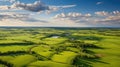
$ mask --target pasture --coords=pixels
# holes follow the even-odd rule
[[[0,67],[120,67],[120,29],[118,28],[38,28],[20,28],[12,27],[14,28],[5,27],[1,27],[0,30]]]

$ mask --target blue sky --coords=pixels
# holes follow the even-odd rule
[[[0,0],[0,26],[34,26],[51,27],[120,27],[120,0]]]

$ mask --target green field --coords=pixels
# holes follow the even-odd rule
[[[0,67],[120,67],[120,28],[38,28],[20,28],[12,27],[14,28],[5,27],[1,27],[0,30]]]

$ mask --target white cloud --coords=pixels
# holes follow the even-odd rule
[[[55,21],[56,19],[57,22],[61,21],[60,22],[66,23],[70,24],[68,23],[73,24],[79,26],[90,26],[82,21],[88,21],[88,19],[86,19],[91,17],[91,14],[87,13],[89,14],[84,14],[73,12],[74,13],[71,12],[69,13],[64,14],[66,13],[64,13],[58,14],[53,17]]]
[[[113,26],[111,25],[116,26],[120,26],[120,12],[118,11],[108,12],[103,11],[99,12],[96,12],[94,13],[98,15],[98,19],[97,17],[96,21],[98,23],[110,25]],[[99,18],[99,16],[103,17],[104,18]]]
[[[107,16],[103,14],[104,15],[99,14],[101,15],[92,14],[88,13],[84,14],[73,12],[68,13],[64,13],[56,14],[53,18],[45,19],[38,19],[34,17],[31,16],[31,14],[25,14],[10,12],[6,12],[0,13],[0,25],[2,26],[6,25],[10,26],[14,25],[13,26],[17,25],[15,26],[56,26],[71,27],[84,27],[88,26],[86,27],[91,26],[120,26],[120,12],[118,11],[113,11],[111,12],[107,12]],[[102,12],[104,11],[100,11],[98,12]]]
[[[28,4],[17,2],[16,2],[11,6],[14,8],[18,8],[30,11],[34,12],[38,12],[46,10],[49,10],[49,6],[48,6],[44,4],[39,1],[37,1],[32,4]]]
[[[15,0],[0,0],[2,2],[9,2],[12,3],[17,1]]]
[[[53,18],[72,18],[84,16],[80,13],[78,13],[72,12],[74,13],[71,12],[66,14],[64,13],[58,14]]]
[[[66,14],[64,13],[58,14],[53,17],[56,19],[68,19],[76,21],[76,20],[81,19],[88,18],[92,16],[90,13],[86,14],[84,14],[73,12],[74,13],[71,12]]]
[[[97,2],[96,5],[104,4],[103,3],[103,2]]]
[[[98,11],[100,12],[95,12],[96,15],[102,16],[106,16],[110,13],[103,11]]]
[[[0,6],[0,10],[6,10],[10,9],[10,7],[6,5],[2,6]]]
[[[30,26],[31,24],[20,21],[13,19],[15,20],[11,19],[5,19],[2,21],[0,21],[0,26]]]
[[[87,17],[93,16],[89,13],[84,15],[86,16]]]
[[[28,11],[41,13],[44,12],[47,14],[49,14],[49,13],[63,9],[74,7],[77,5],[71,5],[57,6],[50,6],[45,4],[40,1],[36,1],[33,3],[29,3],[27,4],[19,2],[21,1],[13,0],[5,0],[6,1],[4,2],[9,2],[13,4],[9,6],[7,5],[0,6],[0,10],[27,10]],[[3,1],[5,1],[3,0],[1,0]]]
[[[30,12],[27,12],[27,14],[23,12],[23,13],[12,12],[8,12],[8,10],[14,10],[12,9],[21,10],[31,11],[30,13],[37,13],[35,12],[39,13],[46,12],[48,14],[52,12],[57,11],[63,9],[74,7],[77,5],[72,5],[56,6],[52,6],[46,5],[39,1],[35,1],[37,2],[27,4],[19,2],[18,0],[18,2],[15,0],[5,0],[11,2],[12,5],[8,6],[7,5],[1,6],[0,5],[0,10],[3,11],[0,14],[0,26],[4,25],[13,26],[11,25],[16,26],[14,25],[19,26],[24,26],[22,25],[27,26],[71,26],[71,27],[75,26],[79,27],[84,26],[120,26],[120,12],[116,10],[117,11],[108,12],[104,11],[100,11],[96,12],[93,14],[89,13],[83,14],[74,12],[64,13],[57,14],[53,17],[48,19],[44,18],[44,20],[42,17],[42,19],[39,17],[35,17],[39,15],[35,14],[35,16],[30,16],[32,15],[28,13]],[[98,2],[97,5],[102,4],[102,2]],[[7,12],[3,12],[4,10]]]
[[[120,13],[117,9],[117,11],[113,11],[112,14],[117,15],[119,15],[120,17]]]
[[[47,23],[47,21],[39,19],[37,19],[31,16],[31,14],[18,13],[12,12],[4,12],[0,13],[0,21],[3,21],[4,23],[4,20],[12,20],[10,19],[15,20],[16,20],[24,22],[38,22]],[[15,21],[14,20],[14,22],[15,22]]]
[[[0,15],[0,26],[38,26],[42,25],[49,24],[47,20],[41,19],[39,19],[32,17],[34,15],[28,14],[24,13],[26,14],[22,13],[8,12],[1,12]]]
[[[58,14],[54,16],[54,20],[61,21],[61,22],[64,21],[70,21],[74,23],[79,25],[83,24],[84,25],[99,26],[120,26],[120,12],[118,11],[108,12],[102,11],[98,11],[100,12],[95,12],[95,14],[91,14],[89,13],[85,14],[77,13],[73,12],[75,13],[65,13],[67,14],[64,13]]]
[[[0,6],[1,9],[4,10],[8,9],[12,9],[25,10],[33,12],[39,12],[40,13],[44,11],[45,12],[49,14],[49,13],[63,9],[74,7],[77,5],[71,5],[57,6],[51,6],[43,4],[41,1],[36,1],[33,3],[27,3],[29,4],[22,3],[18,1],[13,0],[9,0],[13,3],[11,6]]]
[[[67,5],[63,6],[55,6],[58,8],[66,8],[75,7],[77,5]]]

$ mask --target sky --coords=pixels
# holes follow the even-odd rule
[[[20,26],[44,27],[120,27],[120,0],[0,0],[0,26]]]

